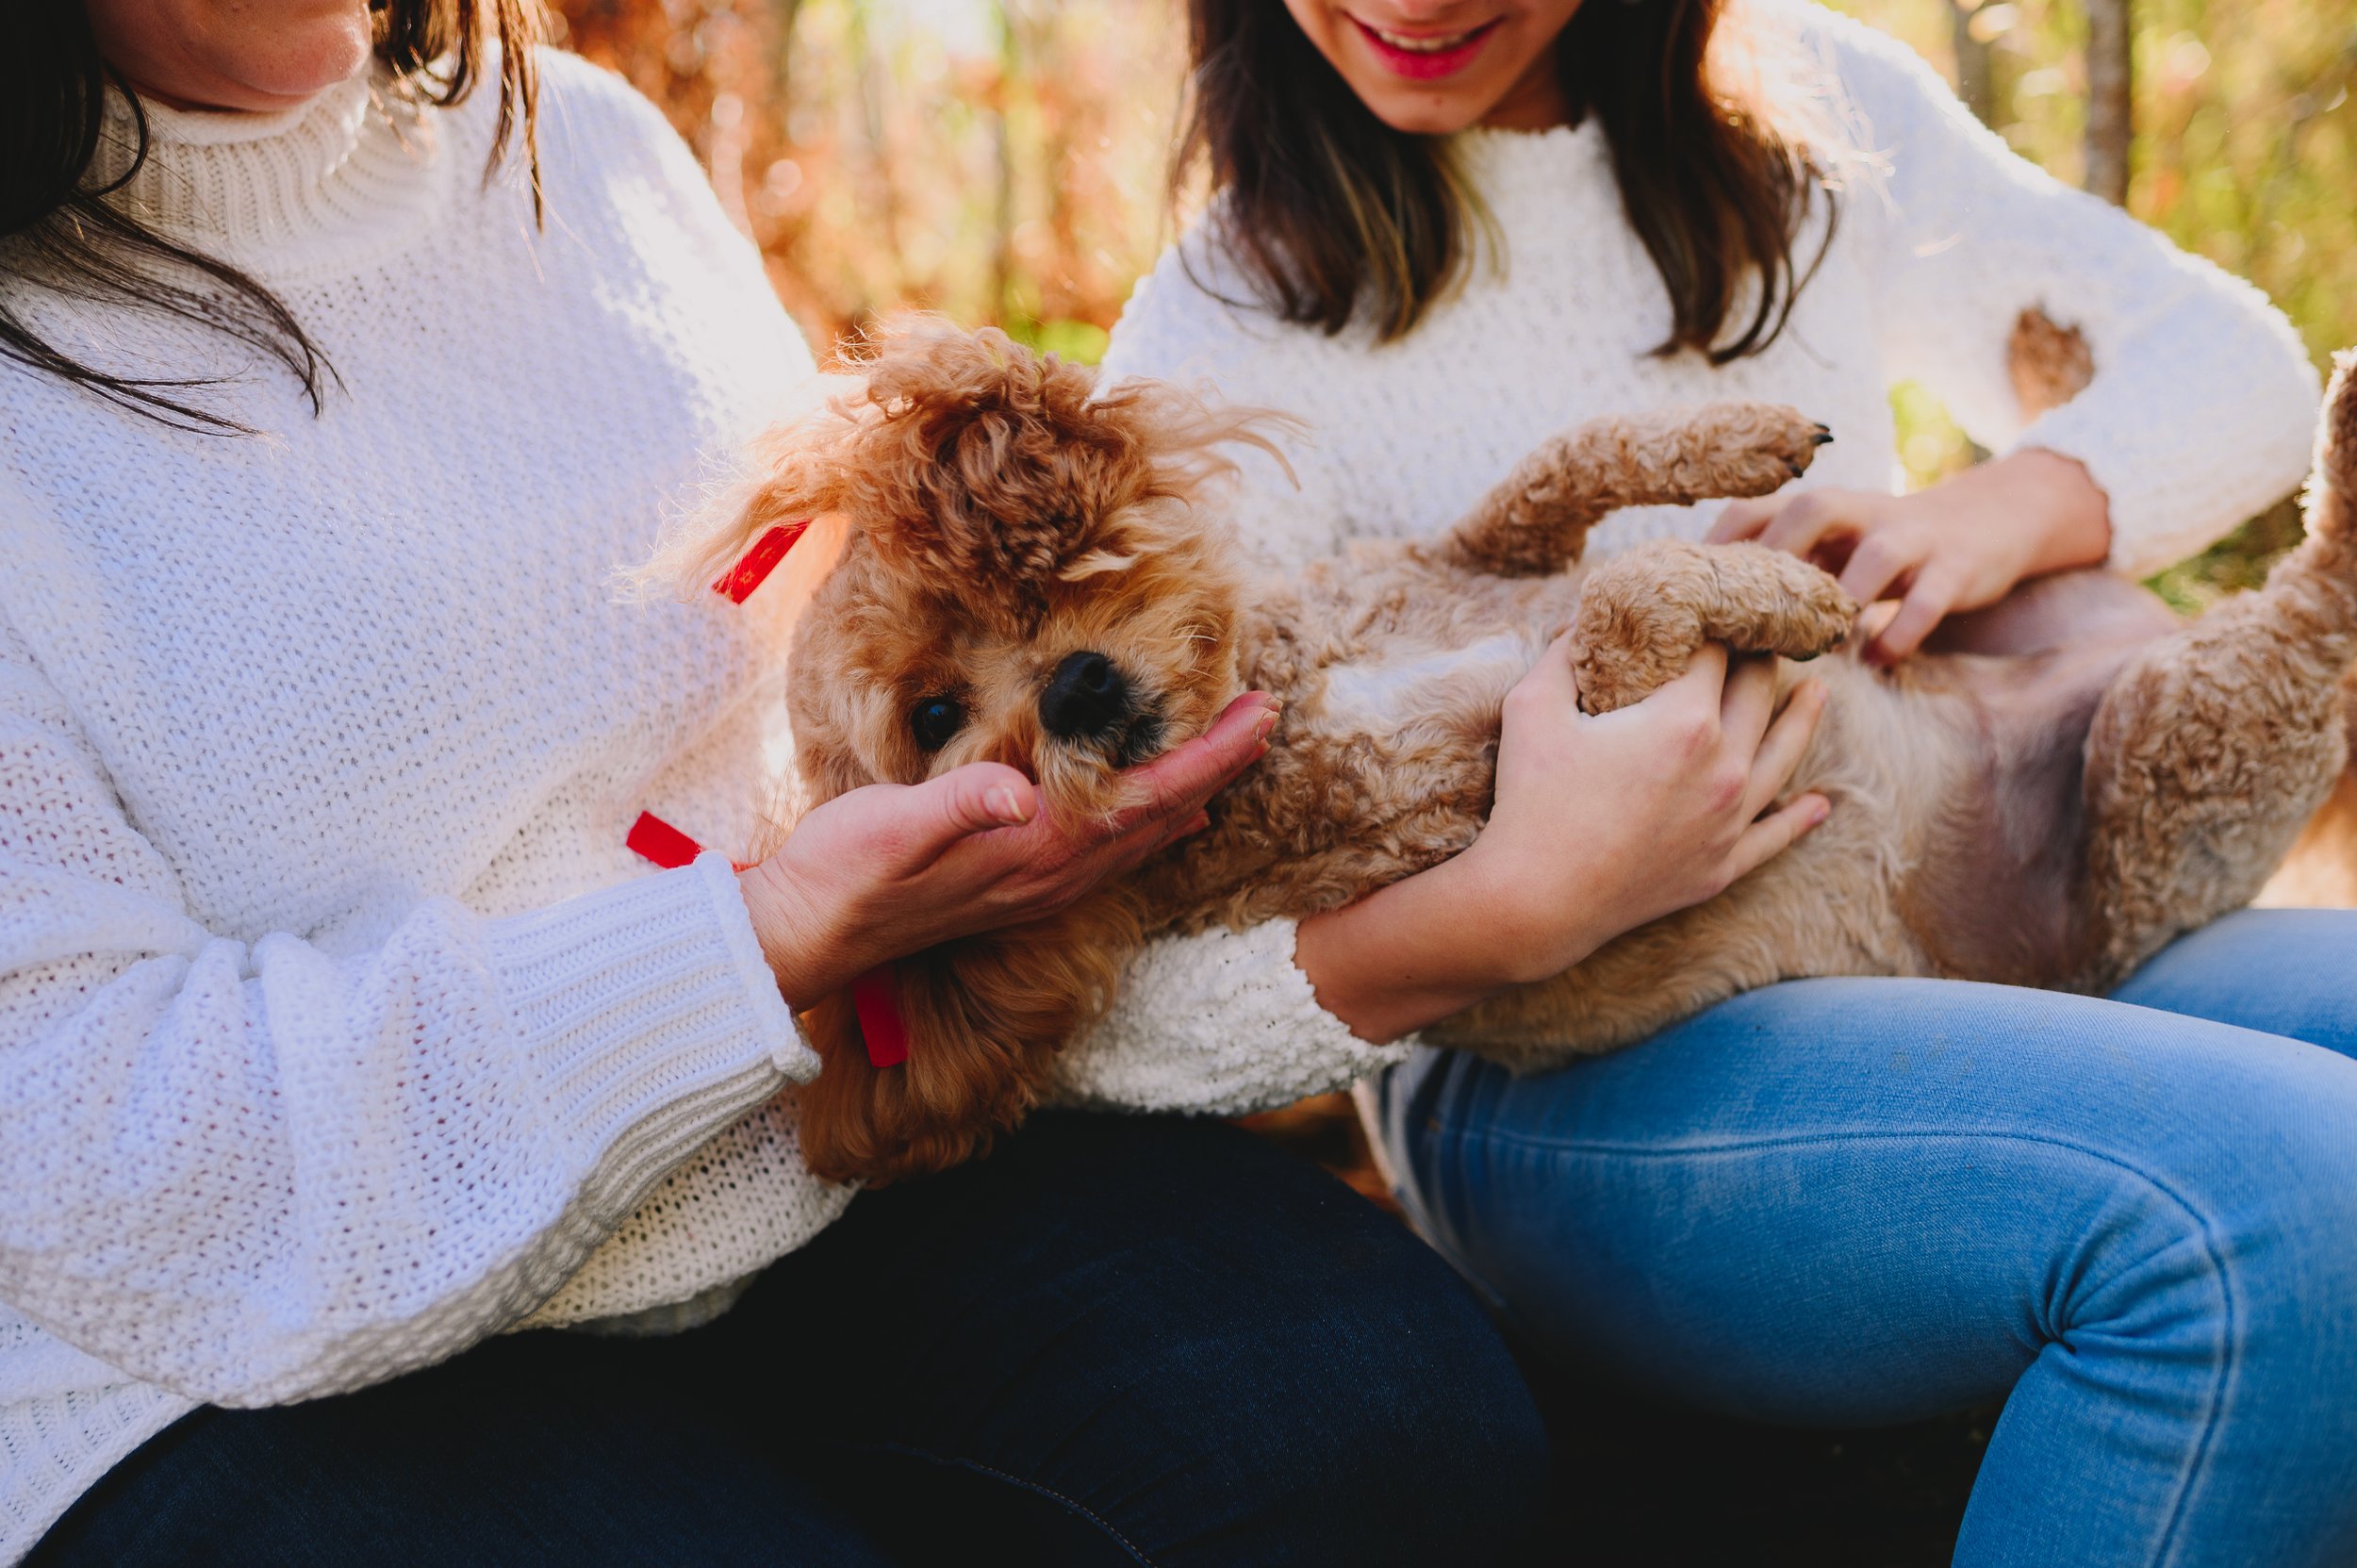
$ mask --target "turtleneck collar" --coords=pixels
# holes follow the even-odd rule
[[[148,125],[148,155],[139,169],[109,199],[161,232],[207,255],[269,277],[287,279],[350,269],[412,241],[423,233],[444,203],[449,159],[433,116],[390,91],[382,73],[347,80],[291,108],[269,113],[191,111],[141,103]],[[127,164],[139,140],[130,106],[111,91],[92,180],[104,184]]]

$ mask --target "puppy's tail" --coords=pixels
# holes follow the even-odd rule
[[[2357,348],[2336,354],[2316,437],[2315,465],[2306,498],[2306,525],[2309,536],[2339,545],[2345,553],[2357,546]]]

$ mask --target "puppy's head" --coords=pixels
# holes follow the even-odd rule
[[[1223,443],[1256,440],[1249,412],[1214,412],[1178,390],[1130,384],[1098,396],[1090,371],[1030,353],[997,331],[964,333],[923,321],[888,333],[863,367],[861,390],[770,438],[742,513],[695,567],[705,575],[779,524],[825,514],[844,522],[841,554],[796,622],[789,683],[797,757],[812,805],[871,782],[913,784],[971,761],[1004,762],[1037,781],[1050,811],[1102,814],[1123,804],[1121,771],[1204,730],[1239,687],[1235,632],[1239,597],[1228,531],[1191,504],[1226,464]],[[803,1154],[820,1175],[879,1181],[957,1163],[1020,1120],[1042,1091],[1054,1050],[1107,1001],[1141,925],[1128,895],[1116,886],[1017,935],[984,933],[901,961],[894,978],[912,1048],[902,1068],[871,1068],[848,999],[828,998],[811,1015],[826,1069],[799,1093]]]
[[[1035,779],[1052,810],[1106,812],[1122,803],[1118,773],[1204,730],[1238,687],[1234,636],[1238,591],[1226,529],[1191,506],[1203,486],[1227,468],[1222,443],[1259,440],[1249,412],[1215,412],[1176,388],[1137,382],[1097,396],[1093,371],[1027,350],[994,329],[968,333],[924,321],[890,331],[863,368],[864,390],[772,438],[761,482],[731,543],[739,548],[777,522],[832,513],[849,523],[842,556],[799,621],[791,693],[798,758],[815,801],[872,782],[915,783],[974,760],[1005,762]]]

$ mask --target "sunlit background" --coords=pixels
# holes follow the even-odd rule
[[[1183,61],[1177,0],[558,0],[563,41],[623,73],[664,107],[699,153],[729,211],[763,246],[777,290],[821,352],[877,314],[912,305],[936,308],[1093,361],[1132,285],[1174,231],[1165,173]],[[2132,58],[2128,207],[2184,244],[2263,286],[2293,316],[2320,367],[2332,349],[2357,339],[2357,0],[1842,0],[1848,9],[1912,44],[2019,150],[2073,184],[2085,179],[2090,78],[2086,5],[2125,7]],[[2155,586],[2186,609],[2257,580],[2267,561],[2298,538],[2297,512],[2287,504],[2253,520],[2224,545],[2161,575]],[[1341,1096],[1253,1119],[1263,1130],[1317,1154],[1371,1197],[1388,1199]],[[1928,393],[1907,386],[1894,392],[1905,467],[1919,485],[1971,460],[1970,448]]]
[[[1178,0],[557,0],[560,40],[623,73],[666,109],[703,159],[725,206],[763,247],[782,298],[822,349],[878,313],[914,304],[988,322],[1082,359],[1096,356],[1131,286],[1173,231],[1164,176],[1183,57]],[[2357,0],[2125,0],[2133,50],[2129,208],[2188,247],[2259,283],[2293,316],[2317,363],[2357,335]],[[1917,47],[2016,148],[2073,183],[2085,177],[2090,61],[2084,0],[1842,0],[1845,8]],[[2157,586],[2187,608],[2246,583],[2298,534],[2287,507],[2257,520],[2218,551],[2163,575]],[[1970,458],[1963,437],[1920,388],[1897,390],[1904,464],[1919,484]]]

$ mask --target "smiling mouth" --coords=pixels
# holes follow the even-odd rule
[[[1448,33],[1407,34],[1377,27],[1353,15],[1350,19],[1385,64],[1396,74],[1412,79],[1428,80],[1452,74],[1471,62],[1505,19],[1499,17],[1474,28]]]

